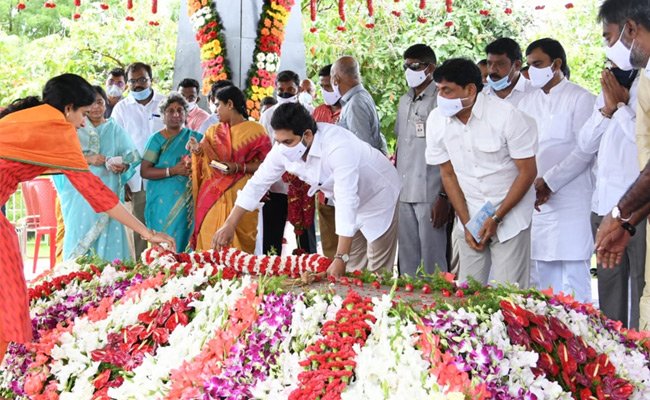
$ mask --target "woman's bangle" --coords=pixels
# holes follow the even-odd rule
[[[150,241],[152,237],[156,235],[156,231],[154,230],[149,230],[148,228],[147,233],[148,231],[148,236],[145,236],[141,235],[141,238],[146,241]]]
[[[166,177],[170,177],[170,168],[168,168],[170,167],[166,168],[165,173]]]
[[[247,172],[247,167],[246,163],[243,163],[243,173],[246,174]]]
[[[235,173],[238,173],[239,171],[239,164],[237,163],[235,163],[236,169]]]

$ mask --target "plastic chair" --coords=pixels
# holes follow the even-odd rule
[[[28,189],[28,197],[31,196],[32,205],[36,206],[39,214],[38,223],[35,230],[36,238],[34,250],[34,256],[33,273],[37,272],[36,271],[40,244],[42,236],[49,235],[50,253],[50,270],[54,267],[56,260],[56,242],[57,226],[55,206],[56,195],[56,191],[52,183],[49,179],[36,179],[25,183]]]
[[[21,191],[25,206],[26,210],[26,215],[19,221],[26,227],[27,231],[35,232],[35,231],[38,226],[39,215],[39,211],[36,203],[34,200],[33,186],[32,181],[27,182],[21,182]]]

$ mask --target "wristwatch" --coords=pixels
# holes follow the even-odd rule
[[[618,206],[616,206],[612,209],[611,214],[612,218],[624,222],[629,222],[631,219],[632,215],[631,215],[627,218],[623,218],[621,212],[621,211]]]
[[[350,259],[349,254],[336,254],[334,257],[334,259],[340,259],[346,264],[348,263]]]
[[[494,213],[491,217],[495,222],[497,225],[501,223],[503,220],[503,219],[499,217],[495,214]]]
[[[630,236],[634,236],[636,232],[636,227],[628,222],[623,222],[621,225],[621,227],[627,231],[630,235]]]

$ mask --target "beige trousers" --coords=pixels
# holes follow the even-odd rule
[[[350,254],[350,260],[346,269],[348,272],[366,268],[371,271],[383,272],[385,270],[392,270],[395,264],[397,249],[398,219],[398,210],[396,205],[393,211],[393,218],[391,224],[385,233],[377,239],[371,242],[367,242],[361,231],[358,231],[353,238]]]

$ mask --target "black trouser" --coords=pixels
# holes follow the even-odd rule
[[[277,255],[281,255],[283,237],[288,211],[288,199],[286,194],[269,192],[269,200],[263,205],[263,254],[268,254],[272,252]]]
[[[299,242],[298,244],[300,248],[305,250],[308,254],[313,254],[317,253],[317,248],[315,228],[315,220],[311,226],[304,231],[303,234],[298,237]]]

